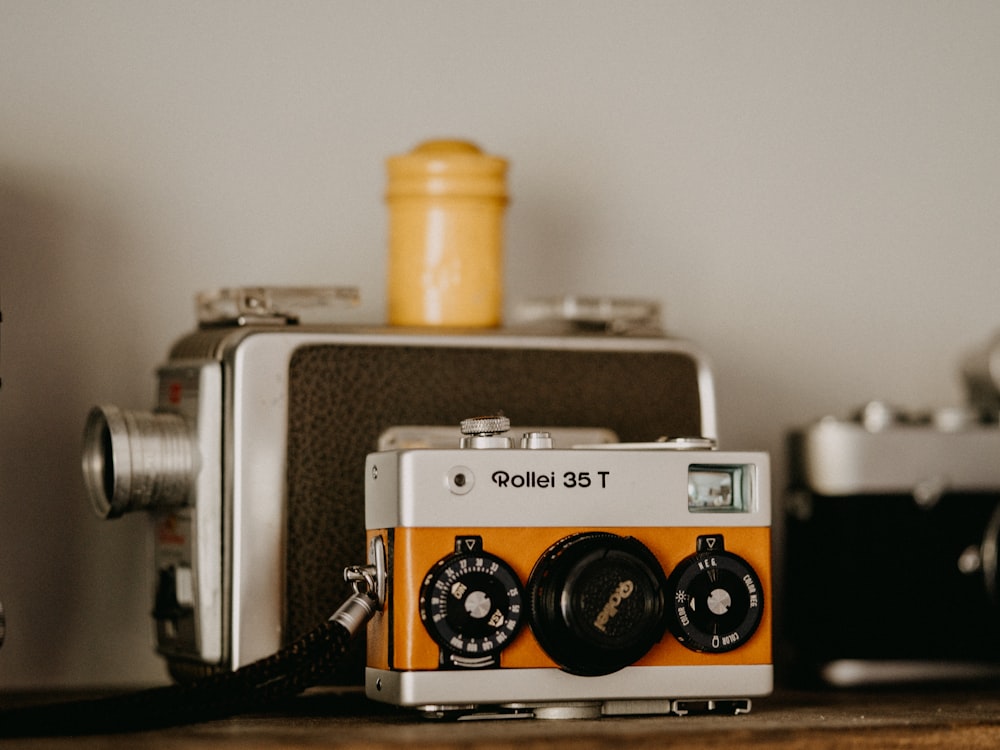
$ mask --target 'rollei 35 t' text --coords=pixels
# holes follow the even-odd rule
[[[542,473],[531,471],[513,474],[499,469],[492,474],[491,479],[496,486],[502,488],[519,488],[540,489],[551,488],[559,486],[566,488],[585,488],[592,487],[606,489],[610,471],[599,471],[595,472],[585,471],[578,472],[570,471],[557,476],[556,472]]]

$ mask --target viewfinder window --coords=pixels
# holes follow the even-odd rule
[[[689,469],[688,484],[688,506],[690,512],[749,512],[752,508],[751,466],[741,465],[691,465]]]

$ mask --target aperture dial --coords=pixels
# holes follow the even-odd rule
[[[689,649],[700,652],[721,653],[731,651],[743,645],[753,635],[763,616],[764,598],[763,587],[757,573],[746,560],[724,549],[723,535],[706,535],[697,538],[697,552],[679,563],[669,578],[669,589],[673,604],[669,627],[676,638]]]
[[[511,642],[523,621],[522,605],[523,591],[516,573],[502,559],[484,551],[481,536],[456,537],[455,552],[436,563],[425,577],[421,587],[419,605],[421,619],[429,634],[440,647],[440,662],[442,667],[475,668],[499,666],[499,652]]]

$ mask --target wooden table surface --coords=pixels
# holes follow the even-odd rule
[[[775,748],[800,749],[827,748],[1000,748],[1000,688],[867,692],[780,692],[769,698],[756,700],[751,714],[736,716],[637,717],[563,721],[521,720],[447,722],[424,719],[407,712],[370,703],[361,694],[314,690],[271,712],[148,732],[82,737],[43,737],[0,741],[0,746],[31,749],[52,748],[146,748],[159,749],[294,748],[440,748],[496,750],[514,748],[564,747],[579,750],[606,748]]]

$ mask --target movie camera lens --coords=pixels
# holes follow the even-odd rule
[[[535,565],[528,582],[532,629],[542,648],[565,672],[585,676],[594,676],[612,673],[637,661],[661,638],[665,630],[665,600],[666,578],[655,556],[638,540],[605,532],[584,532],[564,538],[548,549]]]
[[[481,537],[457,537],[455,552],[436,563],[425,577],[421,588],[419,604],[420,616],[429,634],[442,649],[442,665],[458,667],[483,667],[496,665],[500,651],[509,643],[519,628],[523,618],[521,584],[515,572],[501,559],[483,551]]]
[[[763,589],[760,579],[746,560],[724,549],[723,535],[708,535],[697,538],[697,552],[681,561],[670,576],[669,587],[674,605],[669,625],[671,631],[680,643],[694,651],[710,653],[724,653],[742,646],[753,634],[760,622],[763,612]]]
[[[179,506],[188,501],[197,467],[197,450],[191,427],[181,415],[170,413],[151,413],[126,411],[113,406],[97,406],[89,413],[85,427],[82,466],[88,493],[96,513],[103,518],[116,518],[127,512],[161,506]]]

